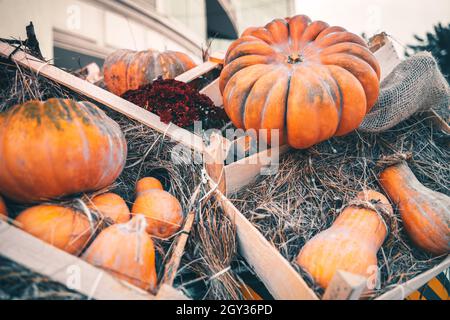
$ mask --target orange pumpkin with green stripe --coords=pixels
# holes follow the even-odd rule
[[[362,38],[339,27],[329,25],[321,21],[312,22],[307,16],[300,15],[291,18],[274,20],[263,27],[251,27],[244,31],[240,38],[232,43],[227,52],[219,84],[223,97],[225,110],[235,126],[244,129],[279,129],[280,144],[288,143],[292,147],[301,149],[306,148],[335,136],[342,136],[356,129],[376,102],[379,92],[380,66]],[[269,130],[266,140],[270,145],[272,138]]]
[[[29,203],[44,201],[72,194],[102,189],[113,183],[121,173],[125,164],[127,152],[127,145],[123,134],[118,124],[108,117],[105,113],[90,102],[78,102],[71,100],[53,98],[46,101],[31,101],[13,107],[0,115],[0,193],[6,197],[18,202]]]
[[[151,83],[160,76],[164,79],[172,79],[181,74],[195,67],[194,61],[184,53],[171,51],[159,52],[155,50],[135,51],[123,49],[114,52],[106,58],[103,69],[104,77],[104,81],[108,90],[115,94],[120,95],[130,90],[134,90],[144,85]]]

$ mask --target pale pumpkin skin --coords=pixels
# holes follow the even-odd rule
[[[330,228],[319,233],[306,243],[301,250],[297,258],[297,264],[312,276],[316,284],[323,288],[327,288],[336,272],[340,270],[368,277],[373,276],[374,266],[377,267],[377,252],[381,247],[387,235],[387,227],[382,217],[375,211],[371,209],[354,206],[347,206],[338,217]],[[372,190],[368,190],[358,194],[358,199],[381,205],[390,214],[392,214],[392,208],[388,200],[384,195]]]
[[[90,222],[86,216],[81,212],[71,208],[57,205],[38,205],[25,210],[15,219],[17,226],[34,236],[54,246],[71,254],[76,255],[80,254],[90,238],[92,234]]]
[[[301,15],[290,18],[274,20],[263,27],[251,27],[244,31],[240,38],[232,43],[228,49],[219,84],[223,97],[225,111],[235,126],[242,129],[275,129],[279,130],[280,144],[288,144],[293,148],[304,149],[335,136],[342,136],[356,129],[376,102],[379,94],[380,66],[362,38],[337,26],[330,26],[322,21],[311,21],[309,17]],[[271,144],[271,134],[269,130],[265,143]]]
[[[147,232],[151,235],[161,238],[168,238],[180,230],[184,218],[181,205],[177,199],[169,193],[165,191],[157,189],[150,189],[139,193],[132,208],[132,214],[143,214],[147,219]]]
[[[9,217],[8,216],[8,213],[6,205],[2,197],[0,195],[0,219],[5,218]]]
[[[133,284],[145,290],[155,290],[157,283],[157,278],[155,266],[155,250],[152,240],[145,230],[145,218],[142,216],[137,216],[128,222],[123,224],[115,224],[103,230],[89,247],[83,255],[83,259],[96,266],[104,269],[111,273],[117,277]]]
[[[0,115],[0,181],[0,193],[6,197],[21,203],[31,203],[42,202],[78,193],[100,190],[110,185],[118,178],[124,167],[127,154],[127,145],[123,134],[118,124],[108,117],[105,113],[90,102],[77,102],[72,100],[52,98],[46,101],[30,101],[24,104],[15,106]]]
[[[104,81],[109,91],[117,95],[121,95],[130,90],[134,90],[144,85],[151,83],[160,76],[164,79],[172,79],[185,72],[197,66],[192,59],[184,53],[171,51],[161,52],[155,50],[135,51],[122,49],[114,52],[106,58],[103,69],[104,77]]]
[[[399,164],[389,167],[382,172],[379,179],[382,186],[391,199],[398,207],[405,230],[415,245],[425,251],[435,255],[450,254],[450,197],[430,189],[421,184],[410,169],[406,162],[401,162]]]
[[[89,207],[101,213],[105,217],[109,218],[115,223],[124,223],[130,220],[131,216],[130,211],[124,199],[118,195],[113,193],[105,193],[92,198]]]
[[[139,180],[136,185],[136,193],[138,194],[144,191],[155,189],[164,190],[162,183],[157,179],[152,177],[146,177]]]

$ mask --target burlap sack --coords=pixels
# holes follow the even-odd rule
[[[430,53],[424,52],[415,55],[400,63],[385,79],[381,84],[380,96],[377,103],[366,117],[358,129],[364,132],[381,132],[391,128],[412,115],[417,112],[426,110],[430,108],[437,108],[448,107],[450,102],[450,91],[448,83],[440,71],[437,63]]]

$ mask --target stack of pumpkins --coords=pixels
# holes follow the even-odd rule
[[[250,27],[228,47],[219,81],[220,90],[223,96],[224,109],[235,126],[241,129],[258,131],[265,129],[267,134],[259,135],[261,141],[271,146],[275,142],[281,145],[286,144],[295,149],[305,149],[336,136],[343,136],[355,130],[376,104],[380,88],[380,65],[362,38],[339,26],[332,26],[322,21],[313,21],[305,15],[298,15],[290,18],[276,19],[261,27]],[[360,193],[357,200],[362,206],[349,205],[330,228],[318,234],[305,245],[299,254],[296,262],[322,287],[326,289],[337,269],[367,276],[373,266],[377,267],[377,253],[388,233],[387,224],[379,213],[383,211],[385,215],[392,216],[393,210],[387,198],[378,192],[371,190]],[[398,205],[405,229],[417,246],[435,255],[449,254],[450,244],[450,198],[421,186],[405,163],[385,170],[382,175],[380,181],[390,198]],[[274,129],[279,133],[273,137]]]
[[[68,196],[105,189],[117,179],[123,170],[127,156],[127,143],[119,125],[92,103],[53,98],[46,101],[31,101],[14,107],[0,115],[0,145],[2,149],[0,160],[0,194],[14,202],[22,204],[38,204],[21,212],[15,220],[16,224],[26,232],[71,254],[79,255],[92,264],[106,269],[119,277],[147,290],[155,290],[157,283],[155,264],[155,252],[151,236],[168,239],[179,230],[183,221],[182,207],[177,199],[164,190],[160,182],[153,178],[145,178],[139,181],[136,188],[137,197],[131,211],[121,197],[112,193],[101,194],[92,198],[83,210],[62,203],[49,202]],[[0,217],[7,218],[8,212],[4,200],[0,195]],[[100,222],[107,220],[110,226],[99,232]]]
[[[330,228],[319,233],[304,245],[297,258],[297,264],[307,271],[318,285],[323,288],[327,288],[336,272],[342,270],[374,279],[378,279],[377,254],[386,238],[390,227],[394,227],[389,222],[396,218],[389,200],[382,194],[373,190],[368,190],[360,193],[352,204],[348,205],[339,216]],[[381,174],[379,180],[382,187],[398,208],[403,226],[406,232],[417,247],[435,256],[446,255],[450,253],[450,197],[427,188],[419,182],[405,161],[384,170]]]

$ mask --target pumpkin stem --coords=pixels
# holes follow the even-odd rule
[[[304,59],[302,55],[297,53],[294,53],[288,56],[288,61],[286,61],[290,64],[296,64],[300,63],[304,61]]]

